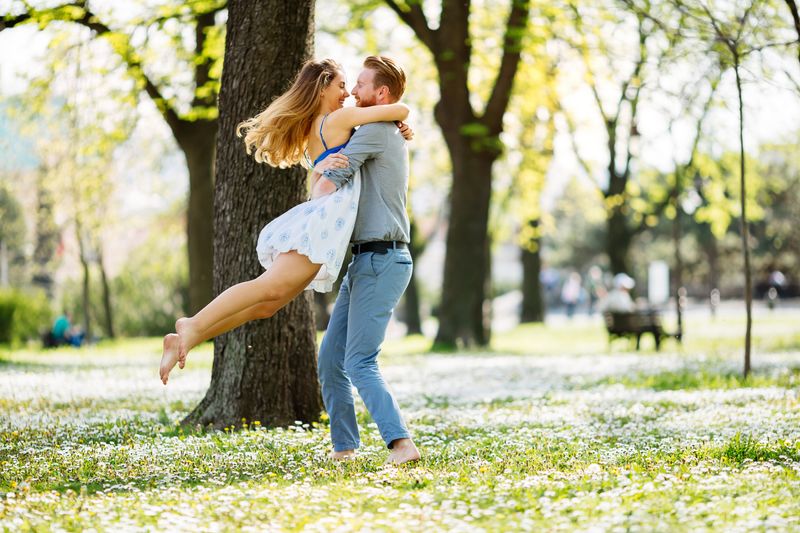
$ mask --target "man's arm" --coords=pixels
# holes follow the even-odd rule
[[[322,176],[331,181],[338,189],[350,181],[355,173],[367,160],[375,157],[385,150],[387,142],[387,128],[379,123],[362,125],[351,138],[347,145],[340,153],[347,157],[349,164],[344,168],[330,168],[321,172]],[[315,167],[314,174],[320,174],[319,170]]]

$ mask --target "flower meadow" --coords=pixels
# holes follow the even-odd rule
[[[754,351],[754,375],[746,381],[739,377],[741,353],[668,349],[659,353],[601,349],[593,353],[545,353],[463,352],[451,354],[407,353],[401,344],[382,357],[383,369],[424,457],[418,464],[383,466],[387,453],[362,403],[357,405],[365,445],[354,461],[331,463],[327,420],[269,430],[256,421],[245,421],[245,430],[208,432],[180,427],[179,422],[204,395],[210,379],[211,345],[202,347],[164,388],[158,379],[159,339],[111,342],[80,350],[0,352],[0,529],[7,531],[149,530],[238,531],[507,531],[519,530],[642,531],[706,530],[711,531],[800,531],[800,350]]]

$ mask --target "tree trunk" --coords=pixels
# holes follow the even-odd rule
[[[187,240],[189,275],[189,314],[194,314],[213,299],[213,267],[214,253],[213,246],[214,178],[213,180],[217,120],[204,122],[183,122],[176,132],[176,139],[186,158],[190,181],[187,214]]]
[[[258,233],[263,225],[303,200],[306,190],[306,172],[301,168],[278,169],[258,164],[246,154],[242,142],[235,134],[236,124],[260,111],[277,95],[284,91],[312,50],[314,2],[309,0],[289,3],[276,0],[257,2],[231,0],[228,5],[228,25],[220,99],[220,120],[216,154],[214,270],[214,289],[217,294],[230,285],[257,277],[262,272],[254,248]],[[268,320],[251,322],[216,339],[211,383],[204,399],[183,422],[189,424],[212,425],[217,428],[241,425],[242,418],[268,425],[287,425],[297,421],[318,420],[322,405],[316,370],[315,334],[310,295],[306,292]]]
[[[716,238],[711,234],[709,229],[706,226],[706,230],[710,237],[704,245],[708,262],[709,273],[708,278],[708,285],[709,283],[708,293],[710,294],[712,290],[719,289],[719,251]]]
[[[76,235],[79,247],[79,259],[82,269],[83,274],[82,289],[82,305],[83,327],[84,337],[87,342],[91,342],[92,334],[91,330],[90,295],[90,271],[84,241],[82,235],[83,231],[81,222],[79,217],[76,217],[75,221]]]
[[[315,329],[318,331],[326,331],[330,319],[330,314],[328,311],[328,293],[321,293],[314,291],[313,297],[314,301],[314,307]]]
[[[632,239],[631,231],[628,227],[627,219],[620,209],[613,209],[607,220],[607,226],[606,247],[611,269],[614,274],[623,273],[630,274],[629,255],[629,250]]]
[[[541,268],[541,258],[539,240],[528,246],[521,247],[521,259],[523,271],[522,284],[522,299],[520,323],[543,322],[545,315],[542,295],[540,278]],[[538,221],[531,221],[531,224],[538,225]]]
[[[439,308],[439,330],[434,343],[444,348],[452,348],[459,344],[467,346],[483,346],[489,343],[490,324],[486,322],[485,301],[488,264],[489,260],[487,230],[492,177],[492,165],[503,149],[500,138],[503,128],[503,116],[507,109],[523,46],[522,39],[526,32],[530,13],[530,0],[515,0],[511,5],[503,38],[503,51],[497,76],[482,114],[477,115],[472,105],[469,78],[473,39],[470,33],[470,2],[448,1],[442,1],[438,27],[431,28],[421,2],[387,2],[390,8],[412,29],[423,44],[431,51],[439,77],[440,100],[435,107],[435,117],[442,130],[452,163],[453,179],[450,200],[451,208],[447,239],[441,302]]]
[[[404,305],[404,312],[407,329],[406,335],[418,335],[422,334],[419,293],[416,277],[413,272],[404,296],[405,300]]]
[[[453,162],[453,182],[451,194],[451,207],[446,245],[442,299],[439,312],[439,329],[435,341],[437,345],[451,347],[458,345],[467,347],[488,345],[489,340],[485,321],[484,304],[486,297],[486,288],[488,257],[488,219],[491,190],[491,171],[496,155],[475,151],[466,141],[455,147],[451,139],[455,136],[462,139],[460,132],[445,132]]]
[[[59,231],[55,224],[53,216],[53,204],[52,195],[43,183],[47,172],[41,167],[36,176],[36,189],[37,203],[35,219],[35,245],[33,255],[33,266],[32,283],[36,286],[42,287],[49,299],[53,297],[53,273],[55,269],[54,260],[60,237]]]
[[[4,288],[9,286],[9,263],[7,246],[5,241],[0,241],[0,287]]]
[[[795,0],[784,0],[791,13],[792,18],[795,31],[797,35],[798,42],[797,51],[797,57],[800,62],[800,11]]]
[[[675,294],[675,302],[677,318],[677,331],[682,335],[683,316],[682,299],[684,294],[683,285],[683,260],[680,245],[682,238],[682,231],[680,218],[681,212],[681,207],[678,198],[678,186],[676,185],[673,194],[673,203],[675,210],[675,217],[673,221],[673,242],[675,253],[674,280]],[[678,177],[676,172],[676,182]]]
[[[106,271],[104,266],[104,262],[102,250],[102,245],[97,246],[97,262],[100,272],[104,312],[106,333],[108,337],[112,339],[115,338],[115,333],[111,301],[110,289]]]
[[[416,275],[416,272],[412,270],[412,275],[410,279],[409,284],[404,295],[404,310],[405,320],[407,327],[407,335],[418,334],[422,334],[419,293]],[[409,249],[413,262],[416,264],[417,259],[421,256],[425,248],[426,243],[422,241],[416,222],[413,219],[410,224],[410,232],[411,240]]]
[[[746,208],[746,182],[745,167],[746,163],[743,134],[744,124],[742,86],[741,82],[739,57],[734,50],[734,69],[735,73],[738,99],[740,156],[740,183],[741,205],[741,229],[744,258],[746,320],[744,366],[743,374],[745,378],[749,375],[751,368],[751,341],[752,319],[752,283],[749,244],[749,232]]]

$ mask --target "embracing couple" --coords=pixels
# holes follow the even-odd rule
[[[259,114],[239,125],[238,132],[257,161],[276,166],[290,166],[304,161],[311,169],[311,200],[294,207],[265,226],[258,237],[257,255],[266,270],[260,277],[230,287],[192,317],[177,319],[176,332],[165,336],[160,371],[164,385],[176,363],[183,369],[188,352],[195,346],[252,320],[270,317],[307,288],[326,293],[332,289],[349,246],[354,256],[346,271],[319,353],[318,369],[324,403],[330,419],[334,459],[351,459],[360,443],[352,390],[355,385],[390,451],[388,462],[399,464],[420,459],[396,402],[379,372],[377,360],[391,314],[410,281],[412,261],[408,248],[410,233],[406,204],[408,183],[408,156],[405,142],[414,136],[404,121],[409,107],[397,102],[405,91],[405,72],[389,57],[368,56],[351,92],[357,107],[342,107],[348,95],[344,73],[340,65],[332,60],[310,61],[304,65],[290,89]]]

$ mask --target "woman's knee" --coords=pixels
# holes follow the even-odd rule
[[[259,279],[255,280],[256,287],[254,287],[263,303],[279,301],[287,297],[289,290],[287,287],[283,287],[270,282],[268,279]]]

